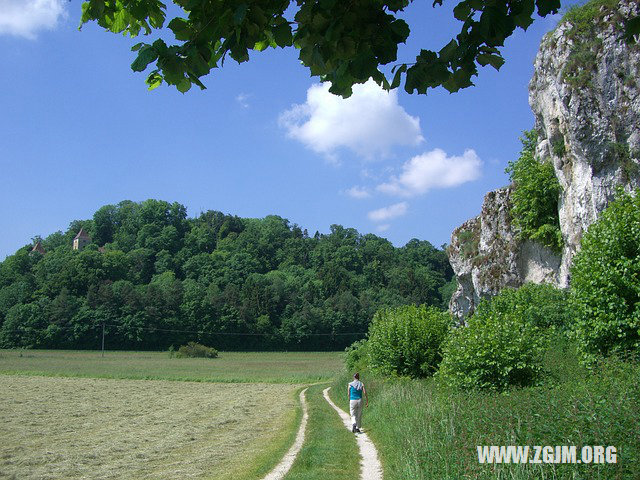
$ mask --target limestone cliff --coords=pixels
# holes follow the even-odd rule
[[[480,298],[494,295],[505,286],[519,286],[526,282],[548,282],[565,288],[569,283],[569,268],[584,232],[611,200],[618,184],[630,189],[640,186],[640,79],[640,49],[637,45],[627,45],[621,38],[624,19],[638,15],[640,8],[635,0],[622,0],[615,4],[603,1],[591,4],[592,16],[570,14],[543,40],[535,62],[535,72],[529,87],[529,101],[535,116],[535,128],[538,134],[536,150],[538,161],[551,161],[562,190],[558,199],[559,219],[564,245],[561,256],[531,241],[519,239],[517,229],[512,225],[510,209],[510,187],[487,193],[480,216],[466,222],[453,232],[448,257],[460,284],[451,301],[450,310],[460,318],[472,311]]]

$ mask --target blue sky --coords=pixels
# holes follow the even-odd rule
[[[275,213],[312,232],[328,232],[332,223],[356,228],[362,233],[376,233],[401,246],[414,237],[439,245],[449,242],[452,229],[479,213],[484,193],[509,183],[504,171],[508,161],[518,158],[520,132],[533,126],[527,88],[540,38],[556,24],[557,18],[538,19],[527,32],[517,31],[502,50],[507,61],[499,72],[483,67],[474,87],[453,94],[437,89],[426,96],[408,95],[401,90],[389,95],[369,84],[359,87],[347,102],[331,96],[299,63],[295,49],[254,53],[250,61],[239,66],[231,60],[204,80],[208,90],[193,89],[184,95],[165,85],[148,93],[143,75],[128,68],[135,57],[129,47],[140,41],[108,33],[91,23],[78,32],[80,0],[3,0],[0,4],[0,112],[0,261],[36,236],[66,229],[72,220],[89,218],[101,205],[155,198],[185,204],[191,217],[210,209],[246,217],[262,217]],[[440,49],[459,29],[448,8],[431,8],[431,2],[416,1],[404,15],[413,32],[407,44],[400,48],[399,60],[410,61],[421,48]]]

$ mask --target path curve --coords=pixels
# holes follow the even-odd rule
[[[375,446],[366,433],[356,434],[357,442],[360,450],[361,460],[361,480],[383,480],[383,469],[378,457],[377,451]],[[346,428],[351,431],[352,426],[350,416],[336,405],[333,403],[328,394],[330,387],[323,390],[323,395],[327,401],[340,416]]]
[[[306,388],[300,392],[300,400],[303,410],[303,414],[300,426],[294,443],[277,466],[268,474],[262,480],[281,480],[288,472],[295,460],[303,444],[308,417],[308,410],[305,396]]]

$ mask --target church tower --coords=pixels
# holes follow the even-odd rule
[[[83,228],[82,228],[75,237],[73,241],[73,250],[81,251],[86,245],[90,243],[91,239],[89,235],[85,232]]]

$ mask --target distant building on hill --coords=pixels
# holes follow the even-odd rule
[[[87,245],[91,242],[90,236],[85,232],[83,228],[82,228],[75,237],[73,241],[73,250],[77,250],[80,251]]]
[[[46,252],[42,245],[40,241],[38,241],[34,246],[31,251],[32,252],[37,252],[44,255]]]

